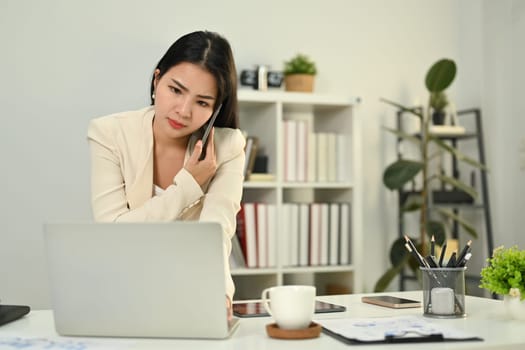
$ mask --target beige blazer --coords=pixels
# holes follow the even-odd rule
[[[93,215],[96,221],[131,222],[189,220],[211,221],[220,223],[223,230],[223,242],[225,262],[226,294],[233,299],[234,287],[229,268],[229,257],[231,250],[231,241],[236,229],[236,215],[239,210],[242,195],[245,139],[239,129],[215,128],[214,142],[217,162],[217,172],[211,181],[202,188],[184,168],[174,177],[173,182],[161,195],[154,196],[153,172],[153,137],[152,124],[155,110],[151,106],[140,110],[119,113],[94,119],[89,123],[88,138],[91,154],[91,186]],[[186,163],[198,138],[195,134],[190,139],[185,158]]]

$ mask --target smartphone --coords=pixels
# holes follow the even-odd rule
[[[268,312],[266,311],[262,302],[244,302],[240,303],[233,303],[233,314],[238,317],[260,317],[269,316]],[[323,313],[338,312],[342,312],[346,310],[346,306],[344,306],[320,301],[316,301],[315,309],[315,313]]]
[[[208,142],[208,138],[217,116],[221,110],[222,104],[220,104],[216,110],[212,115],[207,125],[202,139],[203,145],[202,151],[200,157],[199,156],[199,161],[204,159],[206,156],[206,151]]]
[[[362,296],[362,302],[381,306],[398,309],[401,308],[414,308],[421,307],[421,302],[414,300],[385,295],[383,296]]]

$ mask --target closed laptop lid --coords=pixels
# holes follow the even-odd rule
[[[98,336],[155,337],[220,338],[229,336],[226,312],[222,231],[219,223],[187,222],[165,223],[52,223],[44,225],[44,231],[56,331],[63,335]]]

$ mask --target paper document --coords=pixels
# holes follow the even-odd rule
[[[14,337],[0,337],[0,350],[11,350],[15,349],[34,350],[38,349],[55,350],[108,350],[112,349],[114,350],[128,348],[132,342],[125,340],[102,340],[80,339],[76,338],[74,339],[55,337],[57,338],[48,338],[44,337],[40,338],[18,337],[12,336]]]
[[[399,317],[371,318],[320,319],[314,321],[320,324],[329,331],[345,338],[361,342],[371,342],[384,341],[387,337],[403,338],[426,337],[437,334],[442,335],[444,340],[466,340],[470,339],[474,340],[479,338],[456,329],[432,322],[420,316],[401,316]]]

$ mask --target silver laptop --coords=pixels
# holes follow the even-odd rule
[[[219,223],[185,222],[166,223],[56,223],[44,225],[44,231],[56,331],[62,335],[128,337],[197,338],[227,338],[238,324],[237,318],[232,322],[227,321],[222,234]]]

